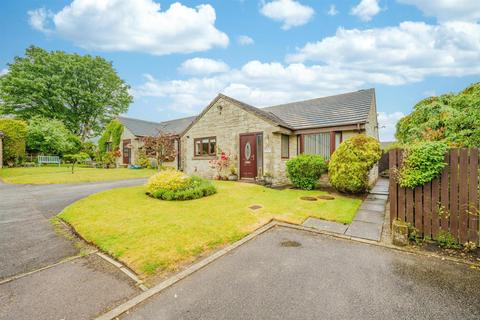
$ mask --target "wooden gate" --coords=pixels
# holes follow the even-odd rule
[[[439,177],[424,185],[413,189],[400,187],[395,178],[395,173],[402,163],[402,151],[398,149],[391,150],[389,155],[390,181],[390,221],[397,219],[410,223],[426,237],[435,239],[440,231],[449,232],[462,244],[468,241],[479,243],[479,162],[479,150],[475,148],[469,149],[463,148],[461,149],[452,149],[446,154],[445,159],[446,166]]]

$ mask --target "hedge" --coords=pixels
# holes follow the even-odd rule
[[[21,162],[25,159],[26,147],[27,125],[26,121],[4,118],[0,120],[0,131],[2,131],[4,135],[3,140],[3,162],[6,164],[10,163],[17,164]]]

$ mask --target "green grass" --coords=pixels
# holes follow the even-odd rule
[[[131,169],[107,169],[87,168],[77,167],[73,175],[71,172],[71,167],[63,166],[60,167],[46,166],[44,167],[14,168],[6,168],[0,169],[0,177],[5,183],[24,184],[50,184],[79,183],[105,181],[118,180],[133,178],[137,178],[148,177],[154,174],[156,170],[148,169],[135,170]]]
[[[114,189],[92,195],[73,204],[65,209],[60,217],[73,226],[80,235],[97,246],[125,263],[140,275],[149,275],[163,271],[173,271],[180,265],[191,261],[201,253],[238,240],[273,218],[297,224],[301,223],[310,216],[347,223],[351,222],[362,200],[336,195],[334,200],[303,201],[300,196],[325,194],[320,191],[306,191],[289,189],[281,190],[268,189],[258,185],[232,182],[215,181],[219,193],[208,197],[189,201],[163,201],[146,196],[143,186]],[[255,203],[264,207],[255,211],[247,208]]]

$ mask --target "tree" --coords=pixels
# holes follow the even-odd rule
[[[70,132],[65,126],[62,121],[54,119],[49,119],[40,117],[36,117],[29,121],[27,136],[27,150],[30,152],[39,153],[47,155],[58,155],[60,156],[66,153],[76,152],[80,146],[80,142],[77,137]]]
[[[74,170],[75,164],[82,162],[83,162],[89,159],[89,155],[88,154],[83,152],[78,152],[80,153],[72,154],[68,154],[64,155],[64,160],[72,164],[71,165],[72,174],[74,174]]]
[[[405,144],[410,144],[423,141],[442,141],[453,147],[480,147],[480,83],[476,83],[468,87],[458,94],[447,94],[436,97],[431,97],[423,100],[416,104],[412,113],[401,119],[397,124],[397,129],[396,136],[398,141]]]
[[[169,161],[173,161],[177,154],[175,142],[177,137],[174,134],[159,132],[157,136],[151,136],[143,138],[145,153],[146,151],[147,156],[155,158],[157,161],[159,170],[162,168],[163,162]]]
[[[104,126],[116,116],[127,111],[132,98],[128,92],[129,86],[118,76],[111,63],[100,57],[87,55],[69,54],[62,51],[55,51],[49,52],[37,47],[32,46],[27,49],[24,57],[16,57],[13,63],[9,64],[9,72],[0,77],[0,98],[2,102],[1,113],[12,114],[24,119],[29,119],[35,116],[61,120],[71,132],[80,137],[82,142],[88,138],[99,134]]]

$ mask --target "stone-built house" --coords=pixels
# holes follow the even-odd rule
[[[117,166],[127,166],[131,164],[134,164],[138,161],[139,151],[143,146],[142,138],[148,136],[155,136],[159,134],[159,132],[167,132],[176,135],[176,145],[178,149],[181,134],[192,122],[197,117],[188,117],[159,123],[125,117],[118,117],[118,120],[122,123],[124,128],[121,136],[120,145],[121,156],[117,160]],[[174,161],[164,163],[164,165],[171,166],[177,168],[181,167],[179,162],[180,158],[178,153],[178,154]]]
[[[198,116],[159,123],[148,122],[126,118],[119,118],[125,126],[121,147],[123,163],[131,163],[138,145],[138,137],[158,133],[158,129],[177,134],[178,157],[172,165],[191,175],[198,175],[212,179],[218,174],[209,161],[215,159],[220,151],[227,153],[236,168],[240,179],[253,180],[268,174],[273,176],[275,184],[288,183],[285,161],[301,153],[318,154],[328,159],[342,141],[357,134],[365,134],[378,139],[378,129],[375,90],[369,89],[344,94],[278,105],[265,108],[257,108],[222,94],[218,95]],[[377,173],[374,169],[371,174],[372,180],[376,178]]]

